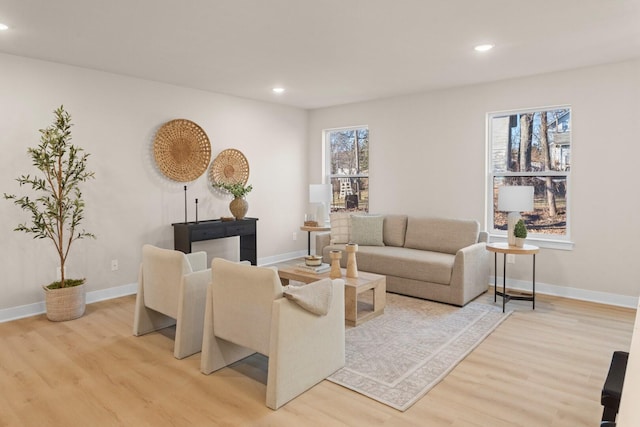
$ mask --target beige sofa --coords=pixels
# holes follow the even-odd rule
[[[349,240],[360,245],[356,256],[358,270],[381,274],[387,276],[387,291],[460,306],[464,305],[488,289],[490,262],[488,252],[485,247],[489,235],[479,230],[478,221],[450,219],[409,217],[405,215],[384,215],[378,219],[382,226],[381,238],[369,238],[380,231],[370,228],[371,216],[352,216],[348,220],[353,226]],[[343,250],[342,267],[346,266],[345,243],[332,242],[332,234],[336,236],[332,228],[332,233],[320,233],[316,235],[316,253],[322,254],[324,263],[330,263],[329,251],[334,250]],[[370,224],[363,227],[356,226],[365,220]],[[367,244],[359,244],[358,239]]]

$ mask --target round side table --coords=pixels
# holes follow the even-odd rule
[[[526,244],[522,247],[512,246],[505,242],[499,242],[495,243],[487,243],[486,249],[494,253],[494,302],[497,302],[497,296],[502,296],[502,305],[503,313],[505,310],[505,304],[510,300],[523,300],[532,302],[532,309],[535,309],[535,267],[536,269],[535,259],[536,255],[539,251],[539,247]],[[531,295],[514,295],[506,293],[506,254],[521,255],[533,255],[532,291]],[[497,257],[498,253],[503,253],[503,288],[502,292],[498,291],[497,280]]]

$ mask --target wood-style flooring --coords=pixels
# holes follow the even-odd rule
[[[527,302],[510,302],[507,307],[516,311],[440,383],[406,412],[401,412],[325,380],[275,412],[265,407],[266,357],[253,356],[234,366],[206,376],[199,372],[200,354],[179,361],[173,358],[172,329],[137,337],[131,335],[135,295],[87,305],[85,317],[65,323],[50,323],[43,315],[0,324],[0,426],[385,426],[492,426],[573,427],[598,425],[601,414],[600,393],[613,350],[628,350],[635,314],[633,310],[539,295],[535,312]],[[482,301],[494,303],[490,292],[478,298]]]

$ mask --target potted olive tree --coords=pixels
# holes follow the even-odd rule
[[[50,127],[40,130],[40,143],[36,148],[27,148],[33,164],[39,172],[37,175],[22,175],[16,179],[20,186],[31,186],[31,194],[19,196],[4,193],[4,198],[12,201],[31,216],[31,220],[20,224],[14,230],[32,234],[34,239],[51,239],[59,256],[60,280],[44,286],[47,317],[53,321],[69,320],[82,316],[85,309],[85,279],[67,279],[65,267],[72,243],[76,240],[96,237],[80,228],[84,215],[84,203],[80,189],[80,184],[94,177],[94,173],[87,170],[88,154],[84,153],[83,149],[71,144],[71,116],[61,106],[54,111],[55,121]]]
[[[519,219],[516,224],[514,228],[514,234],[516,246],[522,248],[524,245],[525,240],[527,236],[527,230],[523,219]]]

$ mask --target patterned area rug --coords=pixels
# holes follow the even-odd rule
[[[329,380],[401,411],[405,411],[439,382],[498,326],[511,312],[503,314],[500,307],[472,302],[462,308],[388,293],[384,314],[346,331],[346,366],[332,375]]]

